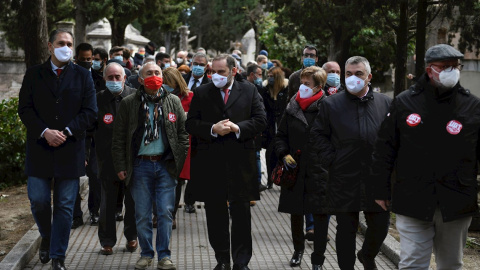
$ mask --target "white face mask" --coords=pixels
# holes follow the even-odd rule
[[[443,70],[444,71],[438,72],[432,68],[432,70],[439,74],[438,77],[438,82],[433,76],[434,81],[438,84],[437,85],[447,89],[453,88],[458,82],[460,77],[460,73],[459,69],[456,69],[456,68],[451,71],[447,71]]]
[[[183,58],[177,58],[177,62],[178,64],[182,64],[183,62]]]
[[[212,75],[212,80],[214,84],[217,88],[223,88],[226,84],[228,80],[228,77],[220,75],[217,73],[216,73]]]
[[[312,97],[314,93],[313,94],[313,89],[312,89],[308,87],[303,84],[300,86],[298,93],[299,91],[300,98],[302,98],[303,99]],[[315,86],[314,88],[316,88]]]
[[[54,54],[58,61],[63,62],[63,63],[67,62],[71,59],[72,55],[72,50],[67,46],[62,46],[64,47],[54,48]]]
[[[345,81],[347,89],[350,93],[354,94],[358,93],[364,88],[365,84],[365,80],[363,80],[360,78],[354,75],[351,76],[346,78]]]

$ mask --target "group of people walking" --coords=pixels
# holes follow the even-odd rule
[[[66,269],[64,262],[79,186],[79,177],[84,175],[91,160],[91,141],[84,139],[92,134],[100,184],[99,206],[89,205],[91,225],[97,225],[102,254],[110,256],[116,243],[115,222],[118,216],[119,191],[124,188],[126,249],[132,253],[140,246],[140,256],[135,265],[135,269],[148,269],[157,253],[157,269],[176,269],[169,247],[172,230],[177,226],[175,217],[184,180],[190,180],[185,190],[185,212],[195,212],[195,201],[204,201],[209,240],[217,261],[214,270],[246,270],[253,254],[251,230],[251,205],[260,198],[260,192],[272,187],[271,177],[266,186],[261,183],[259,148],[265,148],[268,176],[276,165],[298,169],[294,185],[281,187],[278,211],[291,214],[291,229],[294,253],[288,264],[293,267],[301,265],[305,247],[305,237],[315,241],[311,258],[313,270],[324,269],[329,218],[334,215],[337,221],[336,250],[340,269],[353,270],[357,257],[365,269],[377,269],[375,259],[388,232],[391,211],[396,214],[396,224],[401,240],[400,269],[428,269],[432,250],[436,253],[437,269],[461,269],[463,249],[471,216],[477,212],[477,160],[479,156],[480,100],[459,84],[462,54],[449,45],[442,44],[431,47],[426,53],[426,71],[416,84],[393,99],[371,89],[372,72],[368,60],[360,55],[349,58],[344,66],[345,84],[341,83],[341,67],[333,60],[319,67],[317,48],[308,44],[301,53],[302,68],[285,78],[286,71],[277,60],[268,68],[268,52],[262,51],[255,64],[241,65],[240,51],[216,56],[210,62],[205,52],[198,52],[188,59],[182,54],[176,64],[188,67],[186,75],[171,64],[170,54],[155,53],[155,44],[149,43],[135,59],[143,62],[128,65],[139,70],[129,77],[123,50],[113,47],[108,56],[105,50],[83,43],[78,45],[72,62],[73,34],[60,29],[52,32],[48,44],[50,57],[45,63],[28,69],[20,91],[18,112],[27,129],[27,158],[28,192],[33,214],[42,238],[39,254],[42,263],[52,262],[52,269]],[[356,251],[355,239],[361,210],[365,215],[368,226],[361,249]],[[154,226],[157,230],[155,250],[152,239]],[[53,212],[49,191],[53,181]]]

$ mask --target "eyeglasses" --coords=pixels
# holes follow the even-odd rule
[[[303,57],[306,58],[312,58],[316,57],[316,54],[310,53],[307,53],[303,54]]]
[[[453,65],[454,66],[441,65],[431,64],[431,66],[435,66],[439,68],[441,72],[442,71],[445,71],[449,72],[453,70],[454,69],[458,69],[460,71],[462,70],[464,65],[463,64]]]

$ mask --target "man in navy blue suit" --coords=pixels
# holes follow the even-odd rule
[[[85,137],[86,129],[93,124],[97,113],[95,90],[92,78],[88,70],[73,64],[70,60],[72,55],[73,41],[73,34],[66,30],[54,30],[50,35],[48,47],[51,56],[45,63],[29,68],[26,73],[20,90],[18,113],[27,130],[26,166],[25,172],[28,177],[28,195],[30,200],[32,213],[40,232],[42,239],[39,255],[42,263],[48,263],[52,258],[52,270],[66,269],[64,265],[65,255],[68,245],[74,203],[79,187],[79,177],[85,175]],[[50,187],[54,179],[53,192],[53,220],[52,215]]]

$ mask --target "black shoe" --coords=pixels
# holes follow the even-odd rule
[[[67,270],[67,269],[64,264],[64,261],[59,259],[53,259],[52,262],[52,270]]]
[[[46,238],[42,238],[41,244],[39,250],[39,257],[42,264],[45,264],[49,262],[50,260],[49,252],[50,244],[50,239]]]
[[[290,261],[290,266],[293,267],[300,266],[303,256],[304,251],[294,251],[294,253]]]
[[[99,215],[100,214],[96,213],[91,212],[90,215],[90,226],[98,226],[99,219]]]
[[[320,265],[313,264],[312,266],[312,270],[321,270],[324,268]]]
[[[218,263],[214,269],[212,270],[231,270],[230,264],[224,263]]]
[[[120,212],[116,212],[115,216],[115,220],[118,221],[123,221],[124,218],[121,211]]]
[[[267,188],[267,186],[262,184],[259,184],[259,192],[262,192],[266,190]]]
[[[273,182],[268,182],[266,187],[268,188],[266,189],[272,189],[273,185]]]
[[[305,239],[308,241],[314,241],[314,230],[312,229],[310,230],[308,230],[305,235]]]
[[[75,229],[82,225],[84,225],[83,218],[81,217],[74,217],[73,220],[71,227],[71,229]]]
[[[194,204],[185,204],[184,209],[185,212],[188,213],[195,213],[196,211]]]
[[[234,270],[250,270],[250,268],[248,268],[248,266],[241,264],[234,264],[233,269]]]
[[[365,270],[378,270],[374,259],[368,259],[363,256],[363,251],[361,250],[357,253],[357,257],[364,267]]]

